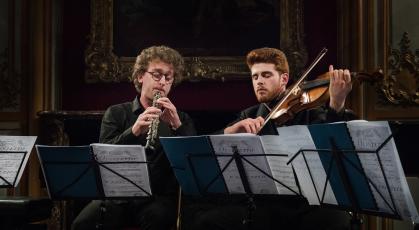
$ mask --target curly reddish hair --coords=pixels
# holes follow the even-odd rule
[[[264,48],[260,48],[256,49],[253,50],[248,53],[246,58],[246,62],[249,68],[251,68],[254,64],[261,63],[270,63],[275,65],[275,68],[278,72],[283,73],[289,73],[289,67],[287,59],[285,55],[281,50],[273,48],[269,48],[265,47]]]

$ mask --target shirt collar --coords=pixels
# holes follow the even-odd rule
[[[139,99],[137,95],[134,100],[132,102],[132,112],[137,115],[141,114],[145,109],[143,107],[139,102]]]

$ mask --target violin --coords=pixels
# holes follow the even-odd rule
[[[318,107],[323,105],[330,99],[329,93],[329,89],[330,77],[328,72],[317,77],[315,80],[304,82],[294,89],[292,92],[286,91],[285,94],[290,93],[286,100],[283,100],[282,103],[278,103],[271,111],[266,118],[265,122],[270,119],[274,120],[276,125],[279,126],[283,124],[294,117],[294,115],[301,111],[309,109]],[[351,72],[351,78],[358,81],[361,83],[366,82],[373,83],[383,78],[382,72],[378,71],[371,74],[363,72]]]
[[[315,60],[295,84],[283,93],[284,95],[265,118],[265,122],[262,127],[270,120],[273,120],[277,126],[280,126],[292,118],[299,112],[324,105],[330,98],[329,92],[330,74],[328,72],[319,76],[314,80],[310,81],[303,81],[314,66],[324,55],[328,50],[324,48]],[[365,82],[373,83],[383,78],[382,71],[378,71],[371,74],[363,72],[351,72],[352,79],[358,80],[360,83]]]

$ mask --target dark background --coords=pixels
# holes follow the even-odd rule
[[[130,82],[116,83],[101,83],[87,84],[84,80],[85,65],[84,60],[84,52],[89,43],[88,36],[90,29],[90,1],[80,0],[64,1],[63,14],[63,50],[62,97],[61,106],[63,110],[104,110],[110,105],[132,100],[136,94],[133,86]],[[249,80],[222,82],[185,82],[173,89],[170,96],[177,108],[187,112],[193,117],[200,133],[205,133],[221,128],[227,123],[233,120],[236,114],[241,110],[256,103],[251,83],[250,78]],[[336,2],[332,0],[323,1],[304,1],[304,25],[305,35],[304,39],[309,56],[309,63],[323,47],[327,47],[329,52],[312,73],[312,79],[316,74],[326,72],[329,63],[336,64],[337,56],[337,29]],[[219,41],[213,41],[211,48],[218,46],[220,50],[216,50],[210,55],[219,55],[228,53],[239,54],[251,48],[266,46],[279,46],[279,39],[275,38],[278,42],[274,44],[271,39],[260,40],[268,34],[278,35],[279,27],[275,30],[271,25],[272,30],[250,36],[243,31],[241,38],[234,37],[233,41],[243,39],[247,46],[242,46],[238,41],[233,49],[222,49],[229,46]],[[134,48],[116,46],[116,53],[120,52],[135,55],[138,51]],[[171,32],[166,34],[169,45],[179,37]],[[201,50],[180,49],[182,55],[188,56],[192,52],[206,52]],[[153,37],[149,37],[144,33],[144,41],[152,41]],[[145,43],[137,45],[151,45],[154,43]],[[122,38],[113,39],[115,43]],[[201,39],[206,40],[202,33]],[[241,50],[236,53],[235,48]],[[195,46],[200,45],[196,42]]]
[[[280,24],[279,11],[279,1],[275,0],[252,1],[222,0],[180,0],[176,1],[160,0],[119,0],[114,2],[114,35],[115,53],[119,56],[136,56],[138,50],[157,44],[164,44],[176,49],[186,56],[244,56],[248,51],[262,46],[277,47],[280,33],[278,29]]]

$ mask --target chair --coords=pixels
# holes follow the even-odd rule
[[[52,205],[52,201],[47,198],[16,197],[0,197],[0,229],[25,229],[29,226],[33,225],[37,222],[45,220],[49,218],[51,214]]]

